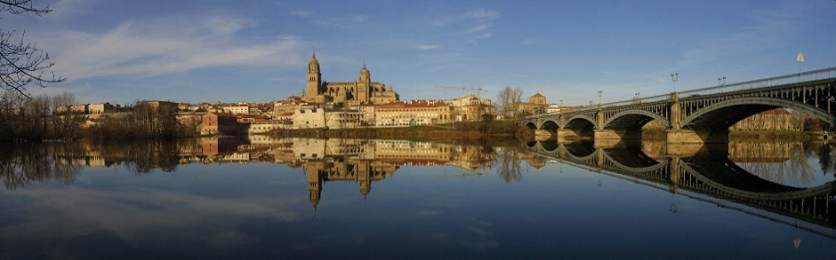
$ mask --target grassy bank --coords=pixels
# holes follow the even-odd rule
[[[419,126],[388,128],[330,129],[298,129],[273,131],[271,135],[279,137],[337,138],[389,139],[398,139],[420,141],[449,141],[464,142],[497,143],[503,141],[514,141],[529,134],[514,121],[506,120],[497,120],[488,122],[463,122],[451,124],[428,126]]]

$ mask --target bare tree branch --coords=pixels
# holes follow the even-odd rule
[[[51,12],[53,10],[47,6],[40,8],[35,7],[32,0],[0,0],[0,12],[8,12],[12,14],[16,14],[31,13],[39,15]]]
[[[29,95],[25,92],[27,86],[31,84],[41,87],[46,87],[48,84],[62,82],[66,78],[59,77],[51,70],[54,65],[50,60],[49,54],[38,48],[32,43],[25,41],[25,31],[18,34],[15,30],[8,31],[0,28],[0,89],[11,89],[29,98]],[[38,15],[44,14],[52,11],[49,7],[39,8],[34,6],[31,0],[0,0],[0,13],[7,12],[14,14],[32,13]]]

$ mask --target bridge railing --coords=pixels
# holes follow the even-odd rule
[[[722,84],[710,87],[688,90],[679,92],[681,98],[683,97],[697,95],[705,95],[753,89],[765,88],[796,83],[820,80],[832,78],[836,78],[836,67],[827,68],[798,73],[790,74],[762,79],[729,84]]]
[[[680,98],[699,95],[707,95],[745,90],[771,87],[802,82],[836,78],[836,66],[827,68],[767,78],[748,81],[729,84],[721,84],[709,87],[694,89],[678,92]],[[576,107],[570,111],[543,114],[539,115],[555,115],[580,111],[584,111],[601,108],[622,106],[635,104],[648,103],[663,101],[670,99],[671,93],[620,101],[605,103],[598,105],[589,105]]]

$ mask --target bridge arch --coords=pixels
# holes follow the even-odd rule
[[[530,130],[537,130],[538,128],[534,122],[530,122],[530,121],[526,123],[526,127]]]
[[[668,164],[667,160],[659,161],[652,159],[640,151],[632,151],[628,153],[635,156],[634,160],[623,160],[622,156],[615,156],[609,151],[605,150],[604,153],[605,159],[620,170],[632,173],[647,173],[665,169]]]
[[[549,119],[545,120],[544,120],[537,129],[543,130],[547,130],[551,133],[556,133],[560,127],[558,123],[553,120]]]
[[[541,141],[539,143],[540,147],[546,152],[554,152],[558,150],[559,149],[559,145],[557,141],[554,139],[549,139],[551,140]]]
[[[592,116],[583,114],[572,115],[567,121],[566,119],[566,124],[563,128],[578,129],[582,129],[586,128],[590,125],[593,129],[597,128],[596,121]]]
[[[627,111],[622,111],[611,116],[604,122],[604,128],[633,129],[641,129],[642,126],[653,120],[658,120],[663,123],[665,127],[671,126],[667,118],[652,112],[644,110],[625,110]]]
[[[709,177],[704,175],[698,170],[692,167],[687,163],[679,164],[691,177],[713,189],[717,192],[740,198],[751,200],[786,200],[801,199],[826,194],[830,194],[834,192],[834,183],[832,182],[814,187],[806,188],[799,188],[784,186],[782,191],[754,191],[741,189],[736,187],[732,187],[716,181]],[[777,183],[776,186],[783,186]],[[751,174],[747,172],[746,174]]]
[[[566,149],[567,155],[570,159],[574,159],[576,161],[586,161],[595,156],[595,148],[591,142],[586,142],[580,141],[582,142],[574,142],[562,145]]]
[[[812,116],[823,121],[833,128],[833,116],[812,106],[792,101],[774,98],[756,97],[744,97],[742,98],[734,98],[704,107],[690,114],[682,120],[681,126],[689,128],[696,128],[697,124],[701,128],[714,129],[720,127],[724,129],[748,117],[761,112],[777,108],[786,108],[795,110]]]

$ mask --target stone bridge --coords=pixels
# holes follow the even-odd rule
[[[729,127],[739,121],[757,113],[776,108],[787,108],[820,120],[833,129],[836,106],[836,67],[823,69],[732,84],[727,84],[643,98],[583,107],[569,111],[542,114],[525,118],[526,124],[530,129],[545,131],[558,138],[566,136],[593,137],[597,141],[603,139],[617,140],[640,137],[642,127],[650,121],[657,120],[666,128],[667,143],[693,143],[722,142],[727,140]]]
[[[539,156],[592,171],[617,177],[649,183],[675,193],[685,191],[704,195],[726,201],[732,201],[783,215],[801,219],[831,228],[836,227],[836,212],[831,212],[830,207],[836,206],[834,187],[836,183],[830,182],[816,187],[802,188],[787,186],[762,179],[741,168],[727,158],[724,151],[701,151],[699,155],[688,157],[669,155],[654,159],[644,153],[641,148],[631,147],[606,148],[595,147],[589,142],[558,143],[555,139],[544,141],[536,141],[528,143],[528,149]],[[714,153],[719,156],[709,156]]]

